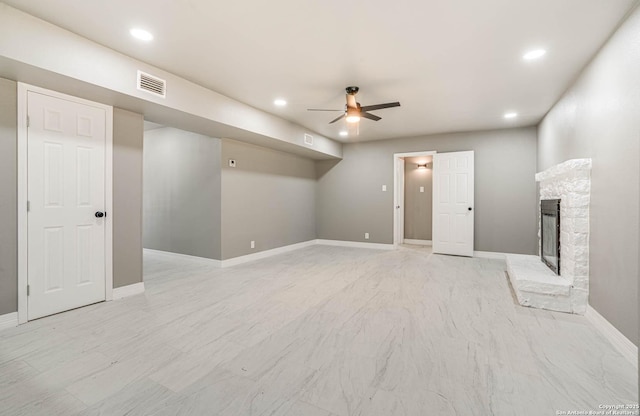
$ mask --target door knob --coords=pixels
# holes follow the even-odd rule
[[[468,207],[468,211],[472,211],[472,207]]]
[[[105,217],[105,213],[99,211],[95,213],[95,217],[98,218],[100,218]]]

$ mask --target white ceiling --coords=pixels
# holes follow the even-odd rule
[[[532,125],[539,121],[638,0],[325,0],[321,1],[275,0],[268,1],[146,0],[73,1],[69,0],[4,0],[8,4],[113,49],[166,70],[242,102],[300,124],[319,133],[341,141],[370,140],[422,135],[432,133]],[[372,112],[384,118],[380,121],[361,120],[359,137],[341,138],[338,134],[346,123],[327,124],[340,113],[306,112],[306,108],[344,108],[344,86],[359,85],[358,101],[363,105],[400,100],[402,107]],[[128,35],[131,27],[142,27],[153,33],[156,39],[146,44]],[[537,62],[522,61],[522,54],[534,48],[547,48],[548,54]],[[276,108],[272,101],[279,96],[289,101],[285,108]],[[518,111],[519,117],[510,121],[502,118],[505,111]]]

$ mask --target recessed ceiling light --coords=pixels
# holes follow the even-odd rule
[[[348,132],[346,131],[340,131],[339,134],[341,137],[346,137],[348,136]]]
[[[148,42],[149,41],[153,40],[153,35],[149,32],[143,29],[138,28],[134,28],[130,30],[130,34],[134,37],[140,40]]]
[[[540,58],[546,54],[546,50],[542,49],[538,49],[530,51],[523,55],[523,59],[526,60],[534,60]]]
[[[274,104],[277,106],[281,107],[286,106],[287,102],[286,100],[282,99],[276,99],[275,101],[274,99]]]
[[[506,119],[512,119],[517,117],[518,115],[518,113],[514,112],[507,112],[509,113],[505,113],[503,117]]]

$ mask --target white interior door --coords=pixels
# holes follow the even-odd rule
[[[434,253],[468,256],[473,256],[474,224],[474,152],[469,150],[464,152],[442,153],[435,154],[433,160],[433,232],[432,241]]]
[[[106,112],[104,108],[94,107],[30,91],[27,97],[28,124],[27,137],[27,195],[29,210],[27,216],[27,257],[28,291],[27,312],[29,320],[105,300],[105,217],[99,217],[105,210],[105,184]]]
[[[405,206],[404,201],[404,186],[405,160],[399,157],[396,161],[396,170],[395,177],[396,175],[395,192],[395,210],[396,216],[394,242],[395,246],[404,242],[404,210]]]

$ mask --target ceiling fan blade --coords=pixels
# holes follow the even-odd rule
[[[347,94],[346,96],[347,106],[353,108],[357,108],[357,104],[356,100],[355,95],[351,94]]]
[[[361,107],[362,112],[363,111],[372,111],[382,109],[395,107],[399,107],[400,106],[400,102],[390,102],[392,103],[388,103],[373,105],[365,106]]]
[[[362,118],[366,118],[375,121],[377,121],[381,119],[381,117],[362,111],[360,115]]]
[[[345,117],[345,114],[342,114],[342,115],[335,119],[330,122],[329,124],[332,124],[340,120]]]
[[[307,111],[328,111],[332,112],[339,111],[344,111],[344,109],[337,110],[333,109],[307,109]]]

